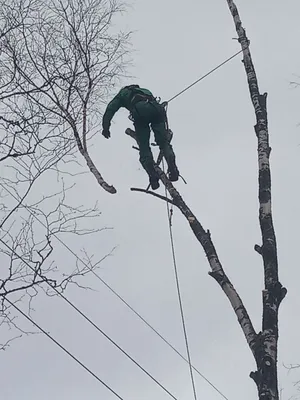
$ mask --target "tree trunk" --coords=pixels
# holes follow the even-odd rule
[[[278,331],[278,313],[280,304],[287,292],[286,288],[283,288],[279,281],[277,251],[276,239],[272,216],[271,199],[271,179],[269,158],[271,150],[269,144],[268,121],[266,101],[268,93],[260,94],[259,89],[258,82],[249,47],[249,42],[244,29],[235,3],[231,0],[226,0],[235,23],[236,31],[243,50],[243,63],[247,77],[250,95],[254,107],[256,118],[255,132],[258,139],[259,194],[259,219],[262,237],[262,246],[255,245],[255,250],[262,256],[264,268],[264,280],[265,286],[262,297],[263,303],[263,309],[262,332],[259,333],[255,352],[255,358],[257,366],[257,371],[250,374],[256,383],[260,400],[275,400],[279,399],[277,369]]]

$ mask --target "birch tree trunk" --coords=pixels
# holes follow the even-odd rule
[[[264,287],[262,299],[263,303],[262,328],[260,332],[256,333],[248,313],[241,298],[226,274],[219,259],[209,231],[206,231],[178,192],[158,165],[155,167],[163,183],[171,197],[170,199],[156,193],[142,189],[132,188],[133,191],[145,192],[166,201],[170,202],[178,208],[187,220],[195,236],[203,248],[211,268],[210,274],[220,286],[230,302],[249,346],[256,361],[257,370],[249,374],[257,386],[259,400],[279,400],[277,369],[278,332],[278,314],[280,304],[288,291],[279,283],[276,237],[272,218],[271,199],[271,179],[269,158],[271,150],[269,143],[268,123],[266,102],[267,94],[260,95],[256,74],[249,49],[249,42],[239,16],[237,8],[232,0],[226,0],[233,18],[243,52],[243,62],[247,77],[251,99],[254,107],[256,118],[255,131],[258,141],[259,195],[259,217],[262,239],[262,246],[255,245],[255,249],[262,257],[264,269]],[[136,139],[134,130],[127,129],[126,134]]]
[[[243,62],[248,82],[249,90],[256,117],[255,131],[258,141],[259,194],[259,217],[262,239],[262,246],[255,245],[255,250],[262,256],[264,269],[263,311],[262,326],[262,330],[259,335],[255,352],[255,358],[257,366],[257,371],[250,374],[257,386],[260,399],[279,399],[277,369],[278,331],[278,314],[280,304],[288,291],[279,283],[278,269],[277,248],[276,239],[272,216],[271,199],[271,179],[269,158],[271,150],[269,141],[267,107],[266,103],[267,93],[260,95],[256,72],[253,64],[249,47],[249,42],[244,29],[235,3],[231,0],[226,0],[235,23],[236,31],[243,50]]]

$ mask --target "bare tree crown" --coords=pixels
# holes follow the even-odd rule
[[[101,186],[113,193],[115,189],[106,183],[89,155],[87,142],[97,130],[100,120],[102,104],[111,90],[125,72],[130,34],[117,31],[112,25],[113,18],[125,8],[119,0],[14,0],[8,1],[0,0],[0,160],[2,173],[0,179],[0,209],[1,213],[0,256],[1,265],[5,265],[0,274],[0,324],[6,323],[17,328],[11,309],[5,302],[6,296],[13,296],[14,301],[27,300],[30,308],[31,300],[42,290],[51,293],[44,284],[45,280],[59,290],[64,290],[69,283],[73,282],[79,285],[78,279],[99,266],[99,260],[93,259],[86,251],[83,256],[84,265],[78,261],[70,267],[60,267],[55,258],[58,237],[96,234],[100,229],[87,229],[84,223],[92,217],[94,221],[101,215],[97,207],[79,207],[69,194],[73,187],[75,175],[82,170],[78,156],[83,158]],[[54,181],[53,186],[46,186],[49,180]]]

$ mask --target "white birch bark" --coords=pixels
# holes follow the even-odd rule
[[[255,357],[258,371],[251,373],[251,376],[256,382],[260,399],[278,400],[279,396],[278,390],[277,367],[278,332],[278,312],[281,301],[285,297],[287,290],[279,283],[278,270],[277,247],[275,233],[272,216],[271,199],[271,179],[269,158],[271,150],[269,143],[268,122],[266,101],[267,93],[260,95],[258,82],[249,47],[249,42],[244,29],[235,3],[231,0],[226,0],[233,18],[238,38],[243,50],[243,62],[246,74],[251,98],[255,113],[256,119],[255,131],[258,141],[259,196],[259,217],[262,239],[262,246],[255,245],[255,250],[262,256],[264,268],[265,287],[263,293],[263,309],[262,330],[259,335],[255,353]]]

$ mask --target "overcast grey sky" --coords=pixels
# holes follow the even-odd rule
[[[224,267],[244,301],[258,331],[261,320],[262,261],[253,250],[254,243],[260,243],[257,191],[257,141],[253,128],[255,120],[241,58],[237,58],[169,105],[169,121],[175,135],[174,145],[180,170],[189,185],[175,184],[205,227],[209,229]],[[98,199],[102,213],[102,226],[113,226],[114,230],[103,232],[88,244],[89,250],[100,256],[105,254],[115,245],[119,245],[113,255],[102,264],[101,276],[176,347],[184,354],[185,350],[171,259],[165,204],[149,196],[129,192],[131,186],[146,186],[147,178],[138,161],[138,155],[131,147],[132,143],[123,130],[131,124],[123,110],[115,117],[110,142],[98,136],[91,151],[105,177],[118,188],[118,195],[111,196],[98,187],[91,175],[78,178],[76,189],[79,204],[92,204]],[[287,399],[296,390],[291,386],[297,375],[287,375],[282,363],[300,362],[299,333],[299,265],[296,253],[299,243],[299,207],[300,135],[299,90],[293,90],[288,83],[296,72],[300,74],[299,37],[299,0],[286,0],[284,4],[271,0],[237,0],[241,17],[251,42],[251,50],[262,92],[267,91],[270,135],[274,222],[277,236],[281,280],[289,292],[281,307],[279,354],[280,384],[284,389],[283,398]],[[239,50],[234,25],[225,0],[187,0],[183,2],[171,0],[137,0],[124,18],[118,20],[120,27],[134,29],[133,46],[136,50],[132,71],[138,83],[164,99],[168,99],[185,86]],[[193,364],[231,400],[256,398],[256,387],[248,377],[255,365],[230,305],[213,279],[208,276],[209,265],[200,246],[193,236],[184,218],[176,211],[173,222],[181,286]],[[1,398],[9,400],[109,400],[115,397],[64,354],[42,335],[34,335],[15,342],[7,351],[0,354]],[[68,297],[173,393],[180,400],[191,400],[192,394],[188,366],[97,280],[91,276],[87,282],[97,291],[89,292],[72,289],[67,293]],[[126,400],[164,400],[170,397],[165,393],[61,300],[40,297],[35,304],[34,318],[95,372]],[[195,374],[198,399],[221,400],[220,395]],[[57,262],[61,267],[74,265],[74,258],[67,252],[57,250]],[[77,251],[78,242],[70,245]]]

